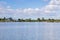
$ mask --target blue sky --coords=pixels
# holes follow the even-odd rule
[[[50,0],[46,1],[42,0],[0,0],[1,1],[8,3],[6,4],[12,6],[12,8],[40,8],[48,4]]]
[[[43,18],[41,17],[48,18],[60,18],[59,12],[60,14],[59,10],[60,12],[60,0],[56,1],[58,0],[0,0],[0,17],[6,17],[19,18]]]

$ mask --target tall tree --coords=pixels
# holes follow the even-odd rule
[[[13,21],[12,17],[11,17],[7,19],[11,20],[9,21]]]
[[[40,18],[37,18],[37,21],[41,21]]]
[[[18,18],[18,22],[21,22],[23,20],[19,19]]]
[[[42,17],[42,21],[45,21],[44,17]]]

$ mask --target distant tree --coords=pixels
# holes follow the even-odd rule
[[[31,22],[31,18],[29,18],[28,21]]]
[[[44,17],[42,17],[42,21],[45,21]]]
[[[50,17],[48,20],[49,21],[51,21]]]
[[[18,18],[18,22],[21,22],[23,20],[19,19]]]
[[[52,19],[49,18],[48,20],[50,21]]]
[[[4,20],[6,20],[5,16],[3,19]]]
[[[23,19],[18,19],[18,22],[25,22],[25,20]]]
[[[32,21],[30,17],[29,19],[25,19],[26,22],[31,22]]]
[[[11,20],[9,21],[13,21],[13,19],[11,17],[7,19]]]
[[[51,19],[52,22],[54,22],[54,19]]]
[[[40,18],[37,18],[37,21],[41,21]]]
[[[25,22],[25,20],[23,19],[20,20],[23,22]]]
[[[47,21],[54,22],[54,19],[47,19],[49,20]]]
[[[1,17],[0,20],[1,22]]]

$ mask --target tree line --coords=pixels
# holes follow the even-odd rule
[[[34,19],[28,18],[30,19],[19,19],[21,18],[17,19],[13,19],[12,17],[8,18],[4,17],[5,18],[0,18],[0,22],[60,22],[60,19],[49,19],[51,18],[47,19],[44,18],[40,19],[41,18]]]

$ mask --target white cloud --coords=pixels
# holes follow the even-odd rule
[[[0,5],[1,6],[0,9],[0,13],[6,13],[4,14],[9,13],[13,14],[13,16],[20,15],[28,15],[39,14],[37,15],[42,14],[46,14],[46,13],[50,14],[54,14],[52,13],[59,15],[56,13],[60,13],[59,10],[60,12],[60,0],[51,0],[48,5],[44,6],[46,7],[38,8],[33,8],[35,9],[31,8],[27,8],[23,9],[22,8],[18,9],[12,9],[11,6],[6,6],[6,8],[2,8],[3,6],[1,5],[5,2],[2,2]]]
[[[42,9],[43,12],[46,13],[54,13],[58,10],[60,10],[60,0],[51,0],[50,3],[43,8]]]

